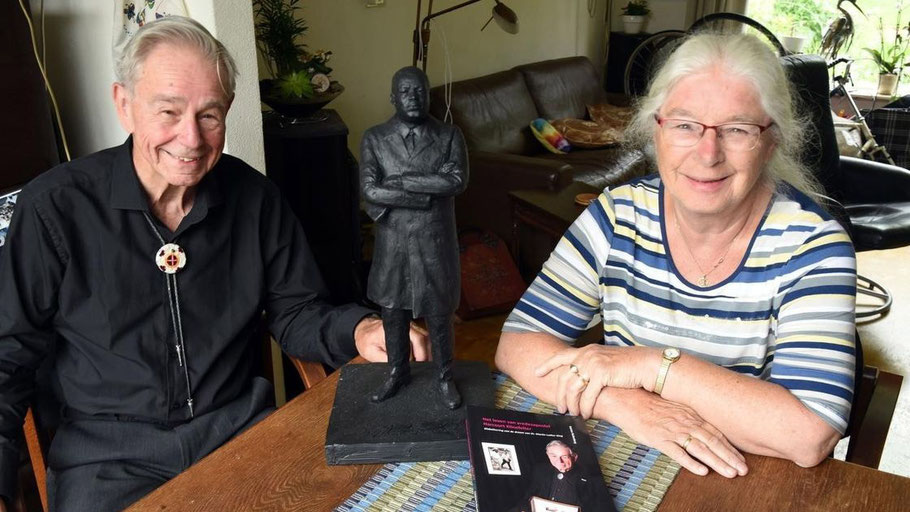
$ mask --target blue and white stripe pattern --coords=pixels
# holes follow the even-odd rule
[[[602,193],[569,228],[539,274],[505,322],[504,332],[547,332],[570,344],[601,316],[606,344],[618,346],[675,346],[687,353],[738,372],[780,384],[841,433],[846,429],[853,395],[855,319],[856,265],[854,249],[845,231],[834,219],[803,194],[786,185],[777,192],[738,269],[726,280],[701,289],[683,279],[668,256],[662,210],[662,187],[656,174]]]

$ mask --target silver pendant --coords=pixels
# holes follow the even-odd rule
[[[699,286],[703,287],[707,286],[707,277],[706,275],[702,275],[698,280],[698,282]]]
[[[184,250],[178,245],[173,243],[169,243],[164,245],[157,251],[155,260],[158,267],[161,271],[167,274],[174,274],[184,267],[187,259]]]

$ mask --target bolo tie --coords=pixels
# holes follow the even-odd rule
[[[176,352],[178,366],[182,367],[187,390],[187,397],[186,402],[190,415],[190,419],[194,417],[192,392],[185,349],[176,273],[186,265],[186,255],[182,247],[174,243],[166,243],[148,213],[143,211],[144,218],[161,244],[155,256],[156,265],[165,274],[171,319],[176,341],[174,348]]]

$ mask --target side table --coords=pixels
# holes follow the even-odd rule
[[[512,208],[513,236],[512,254],[516,257],[523,277],[528,283],[535,277],[559,240],[585,207],[576,203],[574,198],[581,193],[597,193],[602,192],[595,187],[579,182],[573,182],[560,190],[556,191],[541,189],[513,190],[508,193]]]

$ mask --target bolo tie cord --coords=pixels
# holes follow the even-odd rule
[[[182,366],[187,390],[187,397],[186,402],[192,419],[194,416],[194,410],[191,386],[184,340],[177,282],[176,273],[169,273],[165,272],[169,304],[171,316],[171,322],[174,330],[176,342],[175,347],[178,362],[178,366]],[[143,216],[163,247],[167,244],[163,238],[147,212],[143,211]]]

